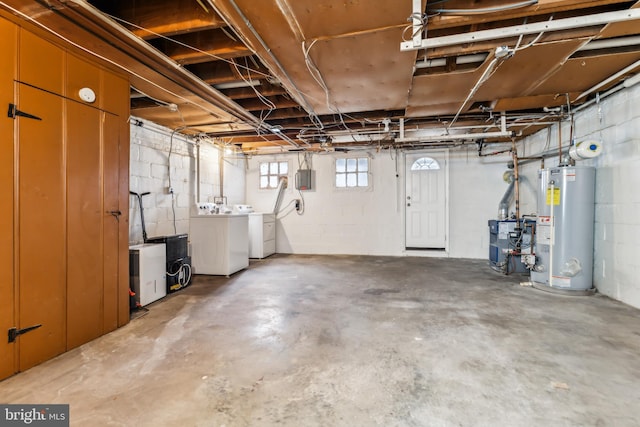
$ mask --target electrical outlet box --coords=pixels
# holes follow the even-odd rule
[[[297,190],[311,190],[313,187],[312,180],[313,182],[313,171],[310,169],[300,169],[296,172],[295,179],[295,186]]]

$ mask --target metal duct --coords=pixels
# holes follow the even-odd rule
[[[504,220],[508,218],[508,211],[510,206],[514,191],[516,181],[513,175],[510,170],[509,172],[505,173],[505,180],[508,180],[509,184],[499,204],[498,213],[498,220]]]
[[[281,204],[283,199],[284,191],[287,188],[288,184],[288,179],[285,177],[281,177],[279,183],[278,183],[276,200],[274,205],[273,212],[273,213],[277,215],[280,209]]]

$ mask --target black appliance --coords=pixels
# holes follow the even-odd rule
[[[191,258],[188,254],[188,234],[178,234],[178,235],[155,237],[146,239],[146,243],[164,243],[166,246],[166,262],[167,284],[167,292],[174,292],[188,286],[191,282]]]
[[[191,258],[188,254],[188,234],[181,234],[170,236],[164,236],[148,238],[144,218],[142,199],[143,196],[150,194],[149,192],[141,193],[137,193],[130,191],[130,194],[136,196],[139,206],[141,218],[141,223],[144,243],[156,243],[154,244],[164,243],[166,248],[166,265],[167,293],[174,292],[184,288],[191,283]]]

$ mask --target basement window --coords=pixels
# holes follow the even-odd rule
[[[288,177],[288,161],[281,161],[279,162],[260,162],[260,189],[274,189],[278,187],[278,184],[281,177]]]
[[[438,162],[434,159],[429,157],[423,157],[418,159],[412,164],[411,169],[412,171],[433,170],[439,170],[440,166]]]
[[[369,157],[359,157],[357,158],[344,158],[336,159],[335,166],[336,173],[335,178],[335,183],[337,188],[365,188],[369,187]]]

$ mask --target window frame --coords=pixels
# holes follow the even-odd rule
[[[410,171],[413,172],[439,170],[441,169],[440,162],[436,159],[432,157],[425,155],[415,160],[412,164]],[[422,167],[423,165],[421,164],[416,168],[413,167],[419,164],[417,163],[422,160],[427,160],[431,161],[427,165],[427,167]],[[433,164],[436,167],[432,167]]]
[[[261,190],[271,191],[272,190],[277,189],[281,177],[285,177],[289,180],[290,166],[290,160],[283,160],[271,159],[271,160],[258,161],[258,189]],[[271,174],[271,163],[278,163],[278,174]],[[270,184],[270,177],[277,176],[276,185],[272,187]],[[268,185],[265,187],[262,186],[262,179],[264,176],[268,176]],[[262,164],[267,164],[268,173],[265,175],[262,174]],[[285,173],[280,173],[280,169],[282,163],[286,164],[287,172]]]
[[[333,177],[333,186],[336,191],[365,191],[372,190],[373,186],[372,177],[372,159],[370,155],[366,154],[367,155],[358,155],[342,156],[334,158]],[[366,173],[367,177],[367,186],[348,186],[347,183],[348,178],[346,177],[350,174],[355,174],[358,181],[358,174],[362,173]],[[355,158],[356,164],[356,171],[348,171],[347,161]],[[359,170],[359,159],[366,159],[367,163],[367,170],[363,172]],[[345,174],[345,186],[338,186],[337,181],[338,174]],[[338,161],[345,160],[345,168],[344,172],[338,170]]]

